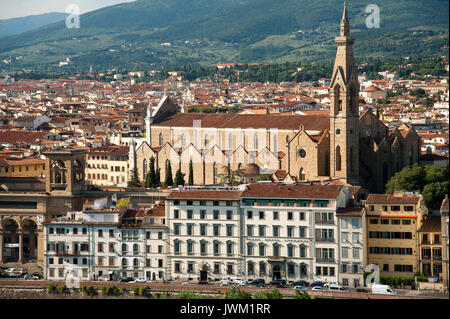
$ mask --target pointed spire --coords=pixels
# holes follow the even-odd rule
[[[341,30],[340,35],[341,37],[348,36],[349,36],[350,30],[349,22],[347,12],[347,6],[345,1],[344,3],[344,7],[343,14],[340,26],[341,27],[340,30]]]

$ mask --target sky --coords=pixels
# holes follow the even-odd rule
[[[66,7],[71,4],[76,4],[79,8],[81,14],[104,7],[121,3],[135,1],[133,0],[0,0],[0,19],[7,19],[51,12],[66,12]]]

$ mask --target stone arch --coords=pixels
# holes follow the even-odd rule
[[[33,219],[27,218],[22,221],[21,227],[23,236],[22,242],[23,258],[24,261],[32,261],[37,259],[38,239],[38,232],[37,234],[38,227],[36,222]]]
[[[2,256],[3,262],[18,262],[20,257],[20,247],[14,247],[15,245],[20,244],[20,231],[21,233],[20,222],[15,218],[6,218],[2,223],[3,235],[2,233],[3,238],[2,242],[3,242],[1,249],[2,249]]]

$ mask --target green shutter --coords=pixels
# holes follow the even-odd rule
[[[280,203],[283,201],[279,200],[270,200],[271,203]]]
[[[259,199],[256,201],[259,203],[269,203],[269,200],[265,200]]]
[[[298,200],[297,203],[302,204],[310,204],[311,202],[311,200]]]
[[[318,204],[327,204],[330,202],[327,200],[315,200],[314,202]]]
[[[295,200],[284,200],[284,203],[295,203]]]
[[[244,199],[244,202],[249,204],[253,204],[255,201],[256,200],[248,199]]]

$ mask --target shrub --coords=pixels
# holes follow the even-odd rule
[[[69,293],[70,292],[68,288],[64,285],[62,285],[57,287],[56,288],[57,292],[62,294],[67,293]]]
[[[50,294],[56,292],[56,286],[54,285],[49,284],[48,286],[47,284],[47,293]]]
[[[119,290],[121,294],[124,294],[126,292],[126,288],[125,287],[121,287]]]
[[[306,291],[302,291],[296,290],[296,292],[294,298],[295,299],[314,299],[311,297],[317,297],[315,296],[310,296]]]
[[[255,293],[252,297],[254,299],[283,299],[283,295],[276,289],[271,290],[273,291],[264,291],[259,293]]]
[[[197,293],[192,291],[182,290],[177,296],[178,299],[203,299],[207,298],[207,296],[200,294]]]
[[[223,297],[225,299],[251,299],[251,295],[246,292],[242,291],[237,287],[232,287],[230,290],[226,291]]]
[[[133,288],[133,296],[138,296],[139,294],[139,288],[135,287],[137,288]]]

